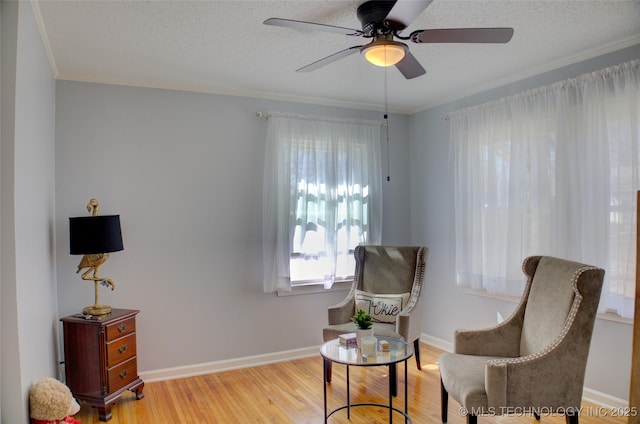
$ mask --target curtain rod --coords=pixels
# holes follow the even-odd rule
[[[511,102],[517,99],[536,96],[559,90],[564,90],[570,88],[578,88],[583,85],[620,75],[631,70],[640,69],[640,59],[634,59],[624,63],[604,68],[597,71],[586,73],[573,78],[564,79],[553,83],[526,90],[494,100],[453,111],[443,117],[443,121],[448,121],[450,116],[456,116],[461,115],[475,109],[480,109],[494,106],[500,104]]]
[[[388,127],[386,121],[369,120],[361,119],[356,119],[338,118],[326,116],[306,115],[270,111],[266,112],[258,111],[255,116],[259,118],[279,117],[324,122],[328,122],[352,124],[369,125],[380,126],[384,128]]]

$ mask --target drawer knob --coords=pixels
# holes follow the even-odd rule
[[[124,379],[127,375],[128,373],[126,369],[122,371],[121,371],[119,375],[121,379]]]
[[[118,332],[123,333],[126,329],[126,325],[127,324],[123,323],[119,325],[117,329],[118,329]]]
[[[117,350],[122,354],[127,350],[127,345],[123,345]]]

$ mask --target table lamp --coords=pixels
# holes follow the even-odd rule
[[[103,278],[98,276],[98,268],[107,261],[110,252],[123,250],[123,246],[119,215],[98,215],[98,209],[99,205],[96,199],[91,199],[86,207],[92,216],[69,218],[70,246],[70,255],[84,254],[78,266],[77,273],[85,269],[87,270],[80,277],[84,280],[93,281],[95,288],[95,300],[94,305],[83,308],[83,314],[99,316],[109,314],[113,308],[107,305],[100,305],[98,299],[98,282],[114,290],[115,286],[112,280]]]

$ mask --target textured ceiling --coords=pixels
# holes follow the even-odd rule
[[[276,17],[308,21],[360,29],[355,11],[362,0],[286,1],[269,0],[257,1],[63,1],[41,0],[33,4],[36,17],[45,37],[58,79],[99,82],[299,101],[382,110],[385,97],[385,69],[373,66],[357,53],[311,73],[296,73],[296,69],[347,47],[364,44],[362,39],[330,33],[297,30],[263,25],[265,18]],[[404,33],[417,29],[468,27],[513,27],[516,33],[508,44],[408,44],[411,51],[428,73],[408,81],[393,67],[386,69],[389,110],[409,113],[604,53],[640,43],[640,1],[606,0],[541,1],[517,0],[435,0]]]

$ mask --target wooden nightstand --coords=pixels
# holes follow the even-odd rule
[[[136,316],[140,310],[113,309],[111,313],[99,320],[85,319],[82,314],[78,314],[62,318],[64,335],[65,368],[66,382],[74,397],[98,408],[100,421],[107,421],[112,418],[111,410],[112,404],[121,397],[122,392],[129,390],[133,391],[138,399],[142,399],[144,383],[138,376],[137,365],[136,332]]]

